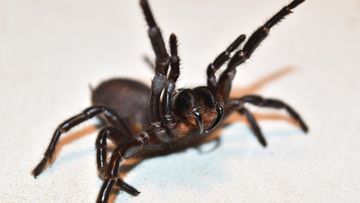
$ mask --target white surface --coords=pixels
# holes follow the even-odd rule
[[[355,202],[360,200],[360,138],[359,134],[360,72],[360,0],[331,1],[319,0],[306,2],[297,8],[294,13],[275,28],[250,60],[239,69],[234,85],[250,92],[283,99],[299,111],[310,126],[310,133],[306,136],[296,127],[282,119],[266,119],[270,111],[262,111],[260,124],[269,143],[269,148],[263,149],[243,122],[238,122],[222,130],[222,145],[211,153],[201,154],[192,149],[186,152],[144,161],[128,173],[125,180],[143,192],[136,198],[121,191],[115,202],[330,202]],[[142,55],[152,55],[144,20],[137,1],[88,1],[0,0],[0,151],[1,157],[0,180],[0,202],[94,202],[102,182],[96,175],[94,144],[96,133],[90,122],[81,126],[64,138],[60,152],[52,165],[36,180],[29,174],[41,158],[56,126],[65,119],[79,112],[90,104],[89,84],[94,85],[110,77],[123,76],[138,78],[149,83],[152,73],[142,60]],[[264,1],[240,0],[226,1],[152,0],[151,4],[165,37],[174,31],[179,37],[182,68],[179,86],[204,85],[206,65],[240,33],[248,34],[289,1],[282,0]],[[261,80],[274,74],[279,76],[257,86]]]

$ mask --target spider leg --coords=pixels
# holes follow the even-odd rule
[[[117,114],[116,112],[106,107],[102,106],[93,106],[86,109],[81,113],[72,117],[64,122],[58,126],[54,133],[49,145],[45,153],[43,158],[31,173],[36,177],[43,171],[47,163],[52,157],[55,151],[55,149],[61,135],[67,132],[75,126],[100,114],[103,114],[105,119],[110,122],[119,124],[116,126],[121,126],[121,130],[127,133],[131,134],[131,131],[127,127],[122,120]]]
[[[245,39],[246,38],[245,35],[241,35],[233,41],[227,49],[217,56],[213,62],[208,65],[207,70],[207,85],[213,92],[214,90],[215,92],[217,83],[215,74],[218,69],[226,62],[230,59],[231,55],[232,52],[236,50]]]
[[[263,40],[267,37],[269,33],[271,28],[282,20],[286,16],[290,14],[294,8],[306,0],[293,0],[291,3],[284,7],[271,18],[267,21],[260,27],[249,37],[244,46],[241,50],[238,50],[230,60],[226,69],[221,75],[218,82],[217,91],[220,96],[226,100],[229,96],[232,81],[235,76],[236,72],[235,68],[243,63],[248,59]]]
[[[247,108],[243,107],[238,110],[238,111],[240,114],[245,115],[249,124],[251,129],[260,143],[263,147],[266,147],[267,145],[266,139],[264,137],[260,127],[259,126],[254,116],[253,115]]]
[[[155,53],[155,75],[152,81],[151,87],[150,106],[150,125],[152,130],[161,141],[167,142],[171,140],[171,136],[168,132],[168,129],[164,126],[162,122],[161,111],[161,102],[160,100],[161,94],[168,80],[167,77],[169,64],[170,62],[172,66],[172,70],[168,79],[176,81],[179,70],[177,64],[179,60],[177,56],[177,52],[176,45],[177,42],[176,37],[173,33],[171,37],[170,37],[172,53],[172,57],[170,58],[167,52],[163,38],[160,30],[156,23],[147,0],[140,0],[140,4],[143,10],[148,27],[149,25],[148,33],[152,46]],[[168,87],[170,89],[173,87]],[[174,90],[169,90],[170,92]]]
[[[152,47],[155,53],[155,75],[151,85],[150,110],[150,118],[153,123],[158,123],[161,121],[160,114],[160,97],[161,93],[164,88],[166,81],[166,77],[169,65],[169,56],[166,50],[165,44],[160,29],[157,25],[155,21],[154,17],[151,11],[149,4],[146,0],[141,0],[140,3],[142,9],[145,16],[145,19],[149,27],[148,32]]]
[[[130,194],[136,196],[140,194],[140,190],[139,192],[137,189],[123,181],[122,179],[118,178],[116,184],[116,185],[124,190]]]
[[[97,199],[97,203],[104,203],[108,202],[108,199],[114,184],[116,184],[122,187],[127,191],[133,192],[135,195],[139,193],[136,189],[120,180],[118,177],[119,170],[121,161],[135,154],[142,148],[144,144],[147,144],[148,140],[142,139],[144,138],[139,137],[139,139],[132,139],[125,143],[118,145],[115,149],[112,154],[109,162],[104,172],[104,176],[105,180],[101,188]]]
[[[107,160],[107,139],[112,139],[112,136],[117,135],[122,133],[116,128],[114,127],[108,127],[101,130],[96,140],[96,157],[97,167],[100,175],[104,180],[105,176],[105,169],[108,165]],[[116,185],[120,187],[130,194],[134,195],[138,195],[140,192],[133,187],[126,183],[118,177],[116,184]],[[118,143],[126,143],[126,141],[132,138],[128,136],[117,136],[116,139]],[[114,184],[109,181],[105,184],[107,188]],[[119,138],[120,137],[123,139],[119,140]]]
[[[96,203],[107,203],[114,184],[116,181],[115,179],[111,179],[107,178],[109,179],[104,180],[103,184],[100,190],[99,195],[96,201]]]
[[[104,175],[104,170],[108,163],[107,162],[108,147],[107,142],[108,139],[113,140],[112,137],[116,137],[117,143],[123,143],[127,141],[127,140],[132,138],[128,136],[116,136],[120,134],[122,133],[116,128],[114,127],[107,127],[105,128],[104,128],[100,131],[95,143],[96,149],[96,158],[97,168],[99,172],[99,174],[103,179]],[[119,141],[119,137],[124,138],[120,140]]]
[[[170,72],[168,76],[168,80],[166,84],[165,91],[163,95],[163,119],[169,129],[173,128],[175,124],[175,120],[172,113],[171,108],[172,110],[171,104],[172,106],[172,95],[175,89],[177,79],[178,79],[180,72],[179,65],[180,67],[180,59],[177,53],[177,38],[175,34],[171,34],[169,42],[170,46],[170,51],[171,55],[170,60]]]
[[[266,107],[278,109],[283,109],[299,124],[301,128],[304,132],[308,132],[308,128],[306,124],[301,117],[292,107],[285,103],[281,101],[276,99],[266,98],[256,95],[248,95],[237,99],[232,99],[231,98],[230,103],[235,104],[239,106],[241,106],[247,103],[255,105],[261,107]]]
[[[149,5],[146,0],[141,0],[140,3],[147,23],[149,27],[148,30],[148,34],[156,57],[155,62],[155,75],[152,81],[151,89],[152,91],[150,101],[150,116],[151,122],[157,124],[161,121],[160,112],[160,96],[163,89],[166,83],[166,77],[168,70],[169,62],[169,58],[161,32],[157,25],[152,13]],[[158,124],[156,127],[160,127]]]
[[[149,27],[148,32],[149,37],[154,51],[156,56],[156,68],[160,70],[158,71],[164,75],[166,74],[169,62],[169,58],[165,45],[160,29],[157,25],[157,24],[154,18],[147,0],[141,0],[140,3],[141,7],[142,7],[145,18],[146,21]]]
[[[104,203],[108,202],[108,199],[112,190],[114,183],[119,187],[123,189],[127,192],[135,196],[141,193],[136,189],[123,181],[120,178],[116,179],[111,179],[109,178],[105,180],[100,190],[98,198],[96,202],[99,203]]]

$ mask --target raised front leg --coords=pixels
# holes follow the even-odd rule
[[[215,74],[218,69],[225,63],[230,59],[231,55],[232,52],[236,50],[245,39],[246,38],[245,35],[241,35],[233,41],[228,48],[217,56],[213,62],[208,65],[207,70],[207,85],[214,93],[216,90],[217,82]]]
[[[172,140],[172,137],[169,132],[168,128],[163,122],[167,119],[171,120],[173,116],[169,114],[171,102],[171,95],[174,90],[176,81],[179,75],[179,58],[177,55],[177,40],[175,35],[173,33],[170,37],[170,41],[171,57],[168,55],[162,35],[160,30],[154,18],[147,0],[141,0],[140,3],[144,13],[146,21],[149,27],[148,32],[149,37],[156,57],[155,60],[155,75],[152,81],[151,87],[150,106],[150,121],[151,131],[156,134],[158,139],[164,142],[168,142]],[[165,87],[167,85],[164,95],[163,106],[162,110],[166,111],[161,116],[161,95]],[[167,79],[169,64],[171,65],[171,70]],[[171,125],[172,121],[166,122]]]
[[[221,75],[217,87],[217,92],[219,96],[225,100],[229,98],[229,96],[231,89],[232,81],[235,76],[236,72],[236,67],[244,63],[247,59],[251,57],[252,54],[264,39],[268,36],[270,31],[272,27],[281,21],[285,17],[291,13],[294,8],[306,0],[293,0],[291,3],[284,7],[254,32],[248,39],[242,49],[238,50],[230,60],[226,69]]]
[[[148,29],[148,33],[155,55],[155,75],[152,81],[151,89],[150,108],[150,119],[152,123],[155,128],[161,128],[160,105],[160,95],[163,90],[167,80],[166,76],[168,71],[169,63],[169,58],[161,32],[154,18],[149,5],[146,0],[141,0],[140,3],[144,13],[146,21],[149,27]]]
[[[163,102],[162,107],[162,117],[165,124],[168,129],[172,129],[175,126],[176,122],[174,117],[172,113],[172,97],[176,87],[176,83],[180,73],[180,59],[178,55],[178,51],[177,44],[178,43],[177,38],[175,34],[171,34],[169,42],[170,48],[171,57],[170,58],[170,71],[168,76],[168,80],[166,84],[165,90],[162,101]]]

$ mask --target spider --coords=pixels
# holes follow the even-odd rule
[[[146,153],[166,151],[174,152],[181,148],[190,147],[192,143],[205,139],[213,131],[218,128],[224,119],[234,112],[244,115],[247,119],[254,134],[262,146],[266,147],[267,143],[257,122],[253,115],[247,108],[247,104],[258,106],[285,110],[299,125],[304,132],[308,132],[308,127],[297,112],[291,107],[280,100],[267,98],[256,95],[248,95],[237,98],[229,98],[233,79],[236,73],[236,68],[247,60],[259,45],[268,35],[271,28],[278,23],[296,7],[306,0],[294,0],[284,7],[255,31],[247,40],[245,35],[240,35],[221,53],[214,60],[207,68],[207,85],[193,88],[176,89],[176,83],[180,73],[179,67],[180,59],[177,53],[178,43],[176,35],[171,33],[169,40],[170,51],[168,52],[161,32],[154,18],[147,0],[140,0],[140,4],[143,11],[148,28],[148,33],[155,56],[155,74],[150,87],[134,80],[119,78],[111,79],[100,84],[92,93],[92,106],[65,121],[57,127],[42,160],[31,173],[36,177],[43,171],[53,156],[60,136],[67,132],[75,126],[94,117],[100,118],[103,127],[96,138],[96,161],[99,174],[104,181],[97,198],[98,203],[108,202],[112,188],[116,185],[132,195],[139,195],[139,191],[118,177],[120,167],[123,160]],[[226,62],[227,66],[217,79],[215,74]],[[116,147],[108,147],[109,141]],[[240,48],[241,43],[245,44]]]

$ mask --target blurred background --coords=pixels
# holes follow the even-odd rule
[[[143,161],[127,174],[125,180],[142,192],[138,197],[133,197],[122,191],[111,199],[115,202],[355,202],[360,200],[360,126],[359,63],[360,43],[360,1],[308,0],[271,31],[270,35],[255,52],[252,58],[239,68],[234,83],[234,95],[254,93],[283,100],[290,104],[303,116],[311,130],[306,136],[283,112],[253,108],[269,144],[267,148],[261,147],[241,117],[232,118],[233,124],[221,130],[221,145],[214,150],[215,142],[204,145],[200,150],[190,149],[185,152]],[[152,71],[143,60],[144,56],[154,57],[146,32],[147,28],[137,1],[113,0],[104,1],[88,0],[68,1],[22,0],[0,0],[0,161],[0,202],[94,202],[102,183],[96,172],[94,143],[97,132],[92,121],[81,125],[61,139],[59,153],[51,166],[35,180],[31,175],[31,171],[41,158],[57,125],[90,105],[90,86],[94,87],[102,81],[114,77],[131,77],[149,84],[153,75]],[[189,87],[206,84],[206,66],[234,39],[241,33],[249,34],[290,1],[230,0],[221,1],[209,0],[150,0],[152,9],[166,39],[173,32],[178,35],[181,61],[181,75],[177,87]]]

